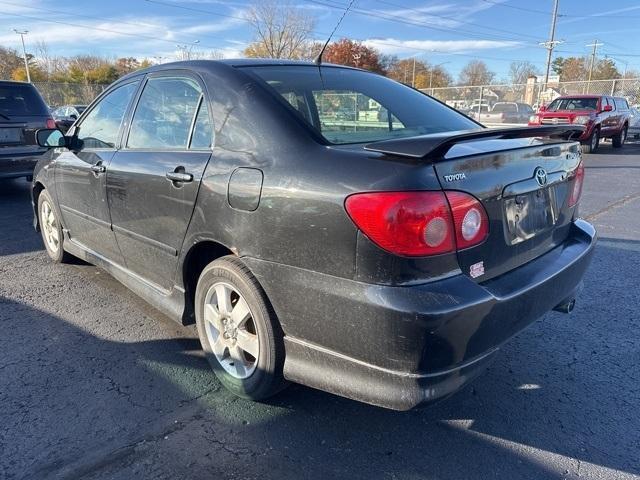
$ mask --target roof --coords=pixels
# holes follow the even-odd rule
[[[610,95],[602,94],[562,94],[560,98],[599,98],[604,96],[608,96]]]
[[[272,66],[312,66],[318,68],[316,63],[309,61],[304,61],[284,59],[241,58],[243,59],[202,60],[193,60],[172,62],[154,65],[150,67],[130,73],[117,80],[117,81],[141,74],[143,74],[175,68],[205,68],[209,65],[214,66],[224,65],[230,67]],[[326,63],[322,63],[321,67],[330,67],[341,68],[364,71],[364,70],[348,66]]]

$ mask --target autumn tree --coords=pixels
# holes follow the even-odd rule
[[[495,73],[489,70],[488,66],[482,60],[472,60],[462,69],[459,75],[459,85],[471,86],[486,85],[491,83],[495,77]]]
[[[385,73],[381,60],[380,52],[374,48],[366,46],[361,42],[344,38],[338,41],[330,43],[325,50],[323,56],[323,61],[327,63],[332,63],[360,68],[383,74]]]
[[[591,61],[589,57],[557,57],[552,64],[553,71],[560,76],[561,81],[578,81],[587,80],[589,75],[589,70],[591,66]],[[613,60],[608,58],[595,61],[591,78],[593,80],[607,80],[622,77],[621,73],[617,68]]]
[[[23,60],[18,54],[16,50],[10,48],[0,47],[0,79],[7,79],[11,78],[14,71],[17,68],[21,65],[23,65]]]
[[[315,25],[315,18],[306,11],[296,7],[287,1],[281,2],[274,0],[260,0],[249,8],[246,14],[246,19],[253,30],[254,38],[244,51],[246,57],[272,58],[305,59],[311,58],[312,33]]]
[[[448,72],[441,66],[433,66],[424,61],[415,60],[415,77],[414,74],[414,58],[397,60],[396,62],[389,66],[387,76],[395,80],[408,85],[414,84],[415,88],[422,89],[442,87],[448,86],[452,83],[452,79]]]

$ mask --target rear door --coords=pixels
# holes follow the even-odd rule
[[[484,206],[490,222],[489,235],[484,243],[458,252],[458,261],[463,272],[473,277],[472,272],[483,272],[476,280],[481,281],[500,275],[541,255],[559,244],[567,237],[573,212],[573,208],[568,208],[569,181],[580,160],[578,146],[574,143],[545,142],[535,139],[516,139],[512,140],[485,140],[454,145],[443,161],[436,163],[434,167],[444,189],[464,191],[476,197]],[[463,156],[470,151],[477,153],[470,156]]]
[[[127,110],[139,86],[139,81],[135,80],[112,89],[97,102],[71,133],[77,138],[77,146],[72,150],[65,150],[57,157],[55,175],[58,200],[65,227],[69,230],[71,241],[76,242],[118,264],[122,264],[122,259],[112,231],[106,194],[106,180],[105,173],[116,151],[120,134]]]
[[[212,152],[212,125],[204,88],[199,79],[181,71],[153,74],[148,77],[137,102],[124,148],[116,153],[110,164],[107,175],[107,191],[113,230],[128,269],[161,289],[168,290],[173,284],[180,249],[192,214],[201,179]]]

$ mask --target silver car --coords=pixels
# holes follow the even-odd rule
[[[636,138],[636,139],[640,138],[640,108],[635,107],[631,109],[631,113],[630,122],[628,130],[628,137]]]

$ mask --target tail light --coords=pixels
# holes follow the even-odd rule
[[[486,214],[480,202],[470,195],[458,192],[423,191],[421,192],[379,192],[355,194],[346,198],[345,207],[349,216],[359,229],[378,246],[394,254],[406,256],[428,256],[454,252],[458,249],[467,248],[483,241],[488,233],[488,222]]]
[[[46,121],[46,128],[49,129],[53,129],[57,128],[57,126],[54,119],[52,118],[48,118]]]
[[[576,205],[580,199],[581,196],[584,178],[584,165],[582,160],[576,169],[574,177],[572,182],[571,191],[569,199],[569,207],[572,207]]]
[[[477,199],[468,194],[456,191],[445,192],[451,208],[453,219],[457,248],[460,250],[482,243],[487,237],[489,232],[489,222],[484,208]]]

